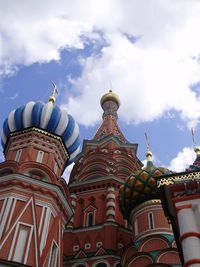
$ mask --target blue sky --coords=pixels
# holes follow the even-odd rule
[[[109,90],[111,80],[113,89],[119,96],[121,100],[121,106],[119,110],[119,123],[122,130],[129,141],[133,143],[138,143],[138,156],[141,160],[145,160],[145,145],[144,131],[148,133],[150,145],[156,164],[172,168],[177,171],[184,170],[194,159],[194,154],[190,127],[195,128],[196,142],[200,144],[199,132],[200,106],[200,39],[199,35],[200,21],[200,2],[195,0],[167,1],[150,0],[132,1],[109,0],[63,1],[56,2],[51,0],[41,1],[0,1],[1,8],[0,37],[0,103],[1,107],[0,120],[1,128],[4,120],[11,110],[31,100],[41,100],[46,102],[52,90],[51,79],[57,84],[59,91],[56,103],[67,109],[69,114],[73,115],[79,124],[82,139],[91,139],[101,122],[102,111],[99,103],[101,96]]]

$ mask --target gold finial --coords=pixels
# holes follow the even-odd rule
[[[58,95],[58,92],[56,84],[52,81],[53,89],[52,95],[49,97],[49,102],[54,103],[56,98],[55,97],[56,92]]]
[[[197,145],[194,134],[193,128],[191,128],[193,142],[194,146],[194,150],[198,157],[200,154],[200,149]]]
[[[145,135],[147,147],[146,155],[147,159],[147,162],[152,161],[152,154],[149,148],[149,143],[146,131],[145,134]]]

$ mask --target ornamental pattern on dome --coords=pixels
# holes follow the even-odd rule
[[[160,198],[158,190],[157,191],[156,181],[158,177],[171,173],[172,172],[165,168],[158,168],[154,166],[152,162],[148,162],[146,167],[135,174],[131,175],[126,181],[125,184],[120,187],[119,196],[119,203],[122,214],[123,213],[124,217],[128,218],[130,213],[134,207],[135,208],[138,205],[148,200],[154,199],[158,199]]]
[[[67,149],[70,158],[68,164],[68,165],[72,163],[79,152],[80,148],[80,143],[79,128],[77,124],[71,115],[68,115],[66,111],[62,110],[51,102],[45,104],[41,102],[35,102],[30,101],[25,105],[21,106],[14,110],[10,112],[9,116],[4,122],[2,131],[1,136],[1,142],[4,149],[8,138],[11,132],[20,131],[27,128],[36,127],[47,131],[53,134],[61,136],[64,143]]]

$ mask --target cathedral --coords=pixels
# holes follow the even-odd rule
[[[158,167],[154,165],[148,143],[146,154],[147,162],[145,167],[137,156],[137,144],[130,143],[123,134],[118,124],[118,116],[117,112],[120,106],[120,99],[114,92],[110,91],[101,97],[100,103],[103,110],[102,122],[94,136],[91,140],[84,140],[80,151],[80,143],[79,128],[73,117],[55,104],[55,88],[47,104],[40,102],[30,102],[13,110],[4,121],[1,138],[5,159],[0,165],[0,266],[64,267],[151,267],[155,266],[172,267],[200,267],[200,150],[195,144],[196,160],[185,172],[177,173],[162,167]],[[75,163],[72,169],[68,185],[62,177],[63,170],[73,162]]]

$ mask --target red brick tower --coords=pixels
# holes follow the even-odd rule
[[[5,121],[2,133],[2,143],[4,147],[5,161],[0,164],[0,266],[30,266],[34,267],[39,266],[63,266],[63,234],[65,226],[68,222],[73,213],[70,201],[70,197],[66,182],[60,176],[67,163],[72,160],[76,153],[78,143],[73,142],[78,138],[77,126],[72,117],[61,111],[58,107],[53,105],[54,100],[54,93],[50,98],[48,104],[30,102],[24,106],[18,108],[11,113]]]
[[[120,101],[117,95],[110,91],[101,98],[101,105],[104,111],[103,116],[103,121],[96,133],[92,141],[84,140],[82,151],[78,157],[70,177],[69,186],[74,214],[64,233],[64,266],[80,266],[78,267],[89,266],[101,267],[108,266],[117,266],[120,262],[120,256],[124,247],[131,242],[132,231],[127,226],[127,221],[123,219],[119,209],[117,197],[120,185],[124,183],[125,178],[129,176],[132,172],[135,172],[141,168],[142,164],[136,156],[137,144],[130,144],[123,135],[119,127],[117,120],[117,111],[120,105]]]

